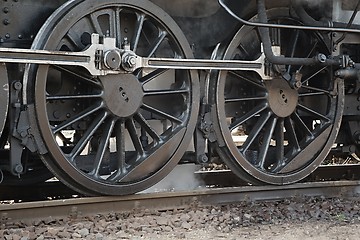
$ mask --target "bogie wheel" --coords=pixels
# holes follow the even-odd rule
[[[25,80],[32,90],[39,130],[49,153],[42,156],[44,162],[58,178],[77,191],[89,195],[118,195],[131,194],[148,188],[166,176],[176,165],[188,147],[196,122],[198,107],[199,84],[196,72],[187,70],[143,69],[130,73],[95,77],[79,67],[49,66],[51,65],[37,66],[28,66]],[[55,12],[44,25],[35,39],[32,48],[65,51],[82,51],[90,44],[91,34],[96,33],[101,36],[115,38],[117,47],[121,48],[127,44],[138,56],[177,58],[192,58],[192,52],[186,39],[181,30],[167,14],[149,1],[139,0],[110,0],[104,1],[88,0],[86,1],[69,1]],[[35,81],[34,87],[30,86]]]
[[[333,77],[333,71],[331,67],[317,66],[273,66],[269,65],[268,68],[272,74],[270,78],[262,77],[257,73],[250,71],[220,71],[210,88],[210,98],[215,108],[213,119],[217,140],[218,152],[225,162],[238,176],[253,184],[273,184],[278,185],[294,183],[304,178],[318,167],[331,149],[339,130],[343,108],[344,90],[343,83]],[[324,37],[318,33],[289,29],[287,30],[272,30],[270,34],[276,53],[289,57],[313,57],[319,53],[330,54]],[[224,54],[224,59],[255,60],[261,56],[261,41],[255,27],[243,26],[236,34],[228,46]],[[289,16],[289,10],[280,8],[267,11],[269,19],[272,23],[294,24],[301,24],[299,21]]]

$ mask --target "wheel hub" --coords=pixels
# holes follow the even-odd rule
[[[291,115],[295,110],[298,102],[298,94],[296,90],[291,88],[286,80],[282,79],[275,79],[271,81],[269,81],[266,83],[269,96],[269,104],[272,111],[279,117],[287,117]]]
[[[130,74],[122,74],[118,75],[108,75],[100,78],[104,88],[104,93],[103,98],[106,105],[109,111],[113,114],[121,118],[126,118],[131,116],[136,113],[142,104],[144,95],[142,87],[139,81],[134,75]]]

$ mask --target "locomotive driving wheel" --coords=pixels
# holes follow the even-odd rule
[[[196,122],[198,107],[197,99],[199,88],[196,72],[186,70],[140,69],[130,73],[101,76],[92,76],[85,70],[80,67],[70,67],[46,65],[39,66],[29,65],[27,69],[26,83],[35,82],[32,92],[35,103],[36,116],[41,134],[48,151],[42,158],[44,162],[58,178],[77,191],[90,195],[121,195],[134,193],[147,188],[159,181],[173,169],[189,145]],[[91,35],[95,33],[101,36],[115,38],[117,47],[121,49],[127,46],[139,56],[177,58],[192,58],[192,52],[186,39],[181,30],[167,14],[150,2],[142,0],[110,0],[104,1],[88,0],[86,1],[69,1],[55,12],[44,25],[34,41],[32,48],[75,52],[84,50],[90,43]]]
[[[254,184],[261,184],[265,183],[279,185],[297,182],[313,172],[321,163],[331,149],[339,129],[343,107],[343,83],[334,78],[332,68],[324,66],[310,66],[272,65],[265,60],[264,74],[250,71],[220,71],[211,88],[212,102],[215,106],[214,123],[219,154],[230,168],[240,177]],[[330,54],[324,39],[320,33],[290,29],[273,29],[270,33],[275,54],[290,57],[310,58],[319,53]],[[225,52],[224,59],[255,60],[261,56],[262,52],[261,41],[255,27],[243,26],[232,39]],[[277,9],[268,11],[269,20],[273,23],[293,24],[300,25],[299,21],[289,16],[289,9]]]

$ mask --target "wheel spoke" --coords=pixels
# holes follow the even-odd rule
[[[65,46],[69,49],[67,49],[65,50],[70,50],[74,52],[82,51],[80,50],[82,49],[79,45],[79,44],[69,32],[63,40],[65,42],[62,47]]]
[[[310,58],[313,54],[313,53],[315,50],[319,42],[316,38],[316,40],[314,44],[307,55],[306,54],[306,58]],[[304,67],[304,65],[302,65],[299,69],[298,71],[301,71]]]
[[[302,88],[314,91],[325,94],[329,96],[330,96],[334,95],[329,91],[313,87],[309,86],[302,86]]]
[[[265,89],[265,86],[259,83],[258,81],[249,79],[249,78],[243,76],[237,72],[233,71],[229,71],[230,74],[245,81],[262,89]]]
[[[114,11],[115,17],[115,31],[116,45],[119,49],[123,46],[120,45],[122,45],[121,28],[121,20],[120,16],[121,8],[117,7],[116,7]]]
[[[276,126],[277,118],[273,117],[272,120],[266,125],[269,125],[267,129],[266,127],[266,130],[260,150],[258,161],[258,166],[262,169],[264,169],[266,159],[270,145],[271,139]]]
[[[104,128],[102,129],[103,131],[98,148],[93,166],[93,171],[88,174],[99,178],[99,173],[101,166],[101,165],[104,160],[105,155],[106,151],[109,151],[109,141],[115,124],[115,120],[111,119],[106,122]]]
[[[143,106],[141,108],[145,110],[155,114],[166,119],[170,120],[170,121],[178,124],[182,124],[183,121],[180,119],[176,117],[164,112],[154,108],[146,104],[143,104]]]
[[[187,89],[182,89],[176,90],[176,89],[174,90],[145,90],[144,92],[144,96],[152,96],[163,95],[167,95],[182,94],[189,93],[189,90]]]
[[[101,35],[105,35],[104,34],[99,23],[97,14],[93,13],[91,14],[90,15],[90,20],[95,31],[97,33]]]
[[[330,122],[331,120],[327,117],[307,107],[301,104],[298,104],[298,108],[301,110],[310,114],[317,117],[318,118],[326,122]]]
[[[303,85],[308,82],[308,81],[312,79],[323,71],[329,67],[327,66],[326,66],[322,67],[322,68],[318,70],[310,76],[304,80],[302,81],[302,85]]]
[[[285,126],[286,132],[288,139],[289,143],[293,146],[295,152],[299,152],[301,150],[299,142],[297,138],[297,136],[295,130],[294,125],[290,117],[286,117],[288,118],[285,118]]]
[[[125,172],[126,166],[125,159],[126,161],[125,150],[125,122],[124,122],[121,120],[118,124],[116,130],[116,141],[117,159],[117,164],[119,173],[121,173]]]
[[[269,111],[265,112],[267,113],[263,113],[257,122],[252,129],[250,133],[240,150],[240,151],[245,152],[246,152],[256,138],[257,136],[258,138],[259,134],[271,116],[271,112]]]
[[[296,49],[297,49],[299,38],[300,31],[299,30],[295,30],[292,34],[291,39],[291,44],[288,45],[288,51],[286,52],[289,52],[288,57],[292,58],[293,57],[294,57]],[[292,65],[287,65],[287,72],[290,73],[292,68]]]
[[[101,84],[97,81],[93,79],[83,76],[76,72],[75,71],[63,66],[55,65],[53,67],[58,70],[64,72],[65,72],[74,76],[78,78],[77,80],[82,80],[93,85],[98,86],[96,87],[101,87]]]
[[[236,98],[227,98],[225,99],[225,103],[239,102],[246,101],[264,100],[268,99],[267,98],[267,96],[262,96],[258,97],[252,97]]]
[[[161,75],[167,72],[170,69],[157,69],[155,70],[143,77],[138,80],[143,84],[141,85],[144,85],[155,79]]]
[[[125,135],[125,124],[124,120],[120,120],[116,123],[115,127],[116,147],[116,161],[117,171],[116,171],[106,179],[107,181],[116,182],[119,177],[125,174],[126,174],[127,170],[126,168],[127,166],[126,162]]]
[[[136,52],[138,45],[141,34],[142,31],[145,18],[145,14],[137,14],[137,16],[136,27],[135,27],[133,40],[131,44],[131,45],[133,52]]]
[[[55,134],[60,131],[68,127],[74,123],[94,113],[103,107],[103,104],[97,104],[99,105],[95,105],[88,108],[71,118],[65,121],[53,128],[52,132]]]
[[[86,99],[101,98],[103,94],[83,94],[81,95],[66,95],[50,96],[46,96],[46,100],[50,101],[51,100],[71,100]]]
[[[132,140],[134,147],[137,152],[138,159],[144,156],[145,154],[145,152],[140,140],[138,136],[135,124],[132,118],[131,118],[126,121],[126,126],[130,135],[131,140]]]
[[[157,133],[150,125],[140,113],[138,113],[134,115],[134,120],[140,124],[142,128],[146,131],[155,142],[158,143],[161,141],[161,138]]]
[[[324,92],[309,92],[307,93],[301,93],[300,92],[299,97],[310,97],[322,95],[326,95],[325,94]]]
[[[278,166],[283,165],[284,161],[284,140],[285,142],[284,133],[284,119],[282,118],[280,119],[278,119],[275,132],[276,150],[276,154],[277,164]]]
[[[304,131],[305,135],[306,135],[311,138],[315,137],[314,136],[312,132],[310,130],[306,125],[304,122],[296,112],[292,114],[293,119],[297,126],[298,126]]]
[[[157,39],[154,44],[150,49],[151,49],[147,55],[147,57],[152,57],[160,46],[161,44],[164,40],[167,35],[167,32],[163,31],[161,31]]]
[[[233,123],[229,126],[230,131],[232,131],[238,127],[242,124],[255,116],[260,113],[268,107],[266,103],[263,103],[254,108],[249,112],[239,119],[238,119]]]
[[[106,118],[108,113],[104,112],[101,114],[100,114],[94,119],[80,139],[72,150],[70,154],[65,154],[72,163],[78,155],[82,152],[92,137],[101,125]]]

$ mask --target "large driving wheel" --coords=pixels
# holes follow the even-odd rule
[[[315,170],[321,163],[331,149],[339,129],[343,107],[343,83],[334,78],[332,67],[320,66],[276,66],[269,64],[263,70],[271,72],[270,79],[255,72],[249,71],[220,71],[211,88],[212,103],[215,107],[214,122],[218,140],[217,142],[219,153],[223,159],[238,176],[254,184],[288,184],[301,180]],[[324,39],[319,33],[289,29],[284,30],[272,29],[271,36],[275,53],[290,57],[312,57],[319,53],[330,54]],[[255,60],[261,56],[261,42],[256,28],[244,26],[236,34],[225,51],[224,59]],[[299,21],[289,16],[289,9],[275,9],[268,12],[269,19],[273,23],[293,24],[300,25]]]
[[[35,81],[32,93],[35,101],[36,116],[41,134],[48,152],[42,156],[44,162],[54,173],[59,178],[71,187],[80,192],[91,195],[105,194],[110,195],[121,195],[134,193],[147,188],[159,181],[173,169],[189,145],[196,122],[198,110],[198,98],[199,86],[196,72],[185,70],[141,69],[132,73],[94,77],[80,67],[44,66],[33,66],[28,66],[26,80],[29,86]],[[128,45],[138,56],[177,58],[192,58],[192,52],[186,39],[177,25],[165,12],[150,2],[142,0],[109,0],[105,1],[87,0],[85,1],[69,1],[54,13],[43,26],[33,44],[32,49],[41,49],[67,51],[81,51],[90,44],[91,34],[96,33],[102,36],[115,38],[118,49]]]

